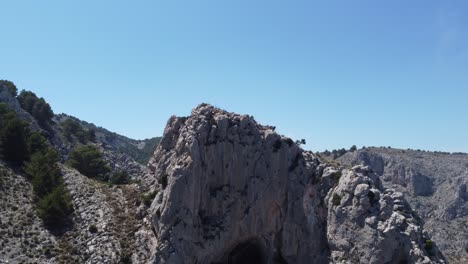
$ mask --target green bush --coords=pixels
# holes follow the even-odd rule
[[[10,94],[15,97],[16,95],[17,97],[17,88],[13,82],[6,80],[0,80],[0,89],[7,89]]]
[[[340,179],[342,175],[342,171],[338,171],[336,172],[331,176],[334,181],[339,181],[339,179]]]
[[[60,185],[50,193],[46,195],[39,201],[38,206],[38,214],[41,219],[43,219],[44,223],[49,226],[61,226],[65,222],[69,215],[73,212],[73,208],[70,195],[66,189],[63,185]]]
[[[97,226],[93,224],[91,224],[88,229],[90,233],[97,233],[98,231]]]
[[[434,254],[433,250],[434,248],[434,243],[433,241],[428,239],[429,240],[425,240],[424,245],[424,246],[426,250],[429,254],[431,256],[435,255]]]
[[[42,197],[53,191],[56,187],[62,184],[62,180],[59,167],[55,163],[59,161],[59,156],[55,150],[49,148],[45,153],[37,152],[31,156],[30,161],[26,162],[24,166],[24,170],[28,176],[32,177],[32,182],[33,188],[36,194],[40,197]]]
[[[332,199],[332,204],[336,206],[340,205],[342,197],[339,195],[335,193],[334,192]]]
[[[47,140],[41,133],[34,131],[29,134],[27,141],[27,146],[29,154],[33,154],[37,152],[44,153],[48,150],[49,147],[47,143]]]
[[[87,130],[85,130],[82,126],[80,122],[72,118],[69,118],[64,121],[61,123],[63,133],[66,138],[69,142],[72,142],[74,137],[81,143],[84,144],[88,142],[88,141],[93,142],[96,140],[95,132],[93,129]]]
[[[129,182],[129,176],[127,172],[125,171],[116,171],[118,172],[114,172],[110,177],[109,181],[113,184],[128,184]]]
[[[96,137],[95,130],[93,129],[88,129],[90,130],[86,131],[86,137],[88,141],[92,142],[96,142]]]
[[[2,152],[2,156],[7,160],[14,163],[18,164],[18,165],[28,158],[29,153],[28,152],[27,141],[30,131],[27,123],[19,119],[13,111],[9,110],[6,104],[0,102],[0,148]]]
[[[35,93],[28,91],[22,90],[18,96],[18,100],[22,108],[32,115],[38,122],[41,126],[45,126],[50,122],[54,115],[52,110],[49,104],[42,98],[37,97]]]
[[[68,165],[78,170],[82,174],[92,178],[96,178],[104,181],[108,181],[108,174],[110,169],[102,157],[102,155],[96,147],[92,145],[84,145],[76,148],[70,153],[69,158],[67,162]]]

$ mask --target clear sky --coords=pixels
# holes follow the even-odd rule
[[[49,102],[56,113],[64,112],[130,137],[139,139],[161,135],[169,115],[187,115],[200,102],[207,102],[230,111],[253,115],[258,122],[276,126],[279,133],[307,141],[306,149],[319,150],[356,146],[386,146],[468,152],[468,1],[393,0],[389,1],[297,1],[255,0],[120,1],[114,0],[70,1],[0,0],[0,78],[14,81],[20,89],[32,90]]]

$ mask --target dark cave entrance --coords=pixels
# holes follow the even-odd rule
[[[238,245],[230,252],[228,253],[226,261],[223,263],[230,264],[265,264],[266,260],[264,252],[259,242],[255,240],[251,240]]]

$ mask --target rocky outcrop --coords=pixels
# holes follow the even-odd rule
[[[385,148],[367,148],[353,152],[349,152],[338,159],[341,163],[350,165],[363,164],[368,166],[377,171],[385,187],[394,189],[405,194],[409,202],[424,222],[424,228],[435,241],[450,263],[468,263],[468,199],[466,189],[468,182],[468,155],[459,153],[455,154]]]
[[[328,195],[328,240],[330,245],[332,262],[355,263],[431,263],[430,255],[435,259],[444,259],[433,243],[420,227],[421,222],[411,209],[402,194],[392,189],[383,189],[379,178],[366,167],[355,166],[352,171],[344,171],[343,175],[337,184]]]
[[[273,127],[260,125],[250,116],[231,113],[203,104],[192,111],[192,115],[187,118],[170,117],[162,140],[149,164],[149,168],[159,183],[159,191],[151,206],[152,221],[157,243],[152,263],[308,263],[312,260],[316,263],[400,263],[405,260],[417,263],[444,263],[443,257],[421,228],[420,224],[401,195],[392,190],[385,190],[377,176],[363,167],[356,167],[351,170],[330,167],[311,152],[302,151],[291,139],[276,134]]]

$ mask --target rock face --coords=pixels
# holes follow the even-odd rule
[[[150,209],[157,244],[152,263],[311,263],[357,263],[400,263],[405,260],[415,263],[444,263],[443,257],[424,232],[400,193],[390,190],[384,190],[378,177],[363,167],[356,167],[351,170],[336,169],[324,163],[314,154],[302,150],[290,139],[276,134],[273,127],[258,125],[251,116],[229,113],[206,104],[202,104],[192,111],[192,115],[187,118],[170,117],[162,140],[149,164],[149,168],[160,184],[161,191],[157,195]]]
[[[468,182],[468,155],[459,153],[455,154],[417,151],[386,148],[367,148],[353,152],[349,152],[338,159],[341,163],[353,165],[360,164],[369,166],[378,173],[385,187],[394,189],[405,194],[410,204],[424,221],[424,228],[435,241],[450,263],[468,263],[468,196],[466,190]]]

